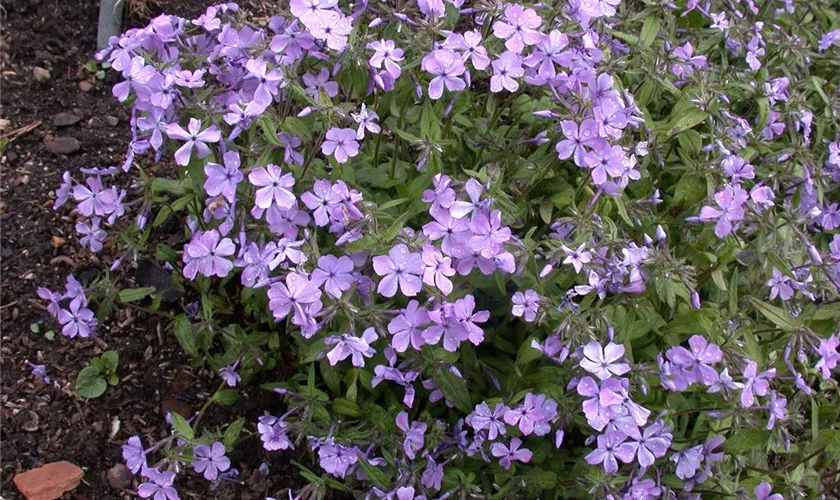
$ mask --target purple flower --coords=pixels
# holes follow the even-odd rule
[[[654,463],[655,459],[665,456],[671,444],[673,437],[670,433],[670,427],[665,427],[662,421],[656,421],[645,429],[639,438],[636,442],[637,454],[639,464],[643,467],[649,467]]]
[[[753,179],[755,176],[754,167],[743,159],[735,155],[730,155],[725,158],[722,163],[722,166],[724,170],[730,177],[732,184],[739,184],[742,179]]]
[[[192,240],[184,246],[183,259],[186,265],[183,270],[183,276],[193,281],[198,273],[208,277],[217,276],[221,278],[226,277],[234,265],[228,257],[234,254],[236,250],[234,243],[228,238],[221,238],[217,229],[206,231],[199,231],[193,234]]]
[[[617,98],[607,98],[600,101],[598,105],[593,107],[594,114],[594,118],[599,128],[599,136],[606,137],[620,138],[623,132],[623,129],[627,126],[628,122],[626,110]]]
[[[579,246],[575,251],[563,245],[561,248],[567,257],[563,260],[563,264],[572,264],[576,272],[580,272],[584,265],[591,262],[592,257],[591,253],[585,250],[586,246],[585,243]]]
[[[34,377],[41,377],[45,384],[50,384],[52,379],[48,376],[45,365],[41,364],[33,364],[26,360],[26,364],[31,368],[31,375]]]
[[[344,291],[349,290],[352,286],[355,280],[352,274],[354,267],[353,261],[348,257],[344,256],[338,257],[331,255],[323,255],[318,260],[318,267],[312,273],[312,281],[324,286],[324,291],[335,298],[340,299]]]
[[[367,48],[375,51],[374,55],[370,58],[369,62],[371,66],[378,69],[384,67],[394,80],[398,79],[401,74],[401,68],[397,63],[404,59],[403,55],[404,53],[402,49],[396,48],[393,40],[380,40],[367,44]]]
[[[686,480],[695,476],[700,467],[704,448],[702,444],[694,447],[686,449],[671,456],[670,460],[676,463],[676,473],[679,478]]]
[[[263,247],[253,242],[249,242],[244,248],[239,257],[234,262],[235,266],[244,268],[241,275],[241,282],[245,287],[256,288],[264,286],[268,284],[270,271],[274,270],[285,257],[281,258],[279,250],[276,243],[270,242]]]
[[[422,251],[422,258],[424,265],[423,278],[423,282],[440,290],[444,295],[448,295],[452,291],[453,286],[449,278],[456,273],[451,264],[451,257],[446,257],[435,247],[428,245],[424,245]]]
[[[147,467],[147,462],[146,455],[139,437],[137,436],[131,436],[121,448],[122,457],[127,467],[132,473],[136,474]]]
[[[485,323],[490,317],[489,311],[482,311],[474,312],[476,303],[474,297],[468,294],[460,299],[456,300],[452,308],[454,314],[454,318],[467,333],[467,337],[474,345],[478,345],[483,341],[484,335],[484,331],[475,323]]]
[[[330,365],[334,366],[339,362],[351,357],[352,364],[356,367],[364,367],[366,358],[372,357],[376,351],[370,346],[378,337],[374,328],[367,328],[360,337],[348,334],[344,334],[339,337],[328,337],[325,341],[325,345],[336,345],[327,355]]]
[[[420,328],[428,324],[430,320],[428,312],[425,308],[420,308],[417,300],[411,300],[403,311],[389,322],[388,327],[389,333],[393,335],[391,346],[398,352],[406,352],[409,342],[415,350],[420,350],[425,343],[423,332]]]
[[[780,494],[771,494],[772,490],[771,485],[766,482],[761,482],[754,490],[756,500],[784,500],[784,497]]]
[[[451,33],[447,38],[445,45],[446,48],[464,51],[463,57],[465,62],[468,60],[471,61],[475,69],[482,71],[488,67],[491,63],[486,48],[481,45],[482,40],[482,36],[480,32],[476,30],[471,30],[462,34],[456,33]]]
[[[550,430],[550,425],[549,421],[555,417],[557,413],[557,403],[552,399],[548,398],[543,394],[535,395],[529,392],[520,406],[512,408],[505,412],[504,417],[505,422],[510,425],[517,425],[523,435],[529,435],[533,433],[538,436],[546,435]]]
[[[508,446],[502,443],[492,443],[490,451],[494,457],[500,458],[499,464],[508,471],[513,461],[518,461],[524,463],[529,463],[533,455],[530,450],[519,447],[523,444],[520,438],[513,438]]]
[[[272,451],[289,449],[293,449],[294,447],[287,434],[288,430],[288,425],[285,421],[270,415],[264,415],[259,418],[257,429],[260,435],[263,446],[267,451]]]
[[[786,408],[787,404],[787,399],[782,395],[775,391],[771,391],[768,405],[768,409],[770,414],[766,429],[771,430],[773,429],[777,420],[785,420],[787,417],[787,412]]]
[[[718,345],[708,343],[706,339],[699,335],[694,335],[689,339],[690,351],[682,346],[671,347],[666,353],[667,358],[686,373],[689,379],[710,386],[717,381],[718,375],[715,369],[709,366],[721,362],[723,358],[723,353]]]
[[[816,364],[815,368],[821,371],[821,375],[824,380],[829,380],[831,377],[831,373],[837,366],[840,361],[840,354],[837,350],[840,345],[840,339],[835,334],[827,339],[821,339],[818,347],[817,352],[821,357]]]
[[[750,408],[754,403],[755,395],[763,396],[767,395],[769,388],[769,384],[768,379],[774,378],[776,373],[775,368],[759,373],[757,362],[747,359],[745,368],[743,374],[744,380],[742,392],[740,401],[743,408]]]
[[[504,89],[514,93],[520,87],[517,78],[521,78],[524,74],[524,70],[521,65],[521,59],[517,53],[507,51],[501,54],[498,59],[492,62],[493,74],[490,81],[490,88],[491,92],[497,93]]]
[[[76,298],[71,301],[68,309],[59,309],[57,317],[60,324],[64,325],[61,334],[70,338],[75,338],[77,335],[83,338],[89,337],[93,329],[97,323],[93,311],[84,307],[84,301],[80,298]]]
[[[442,238],[441,249],[446,255],[452,255],[453,246],[460,243],[464,243],[470,234],[470,222],[465,218],[453,218],[448,211],[441,206],[441,210],[431,211],[432,215],[435,220],[424,225],[423,230],[424,235],[431,241],[435,241]],[[453,193],[453,200],[450,204],[454,203],[454,190]]]
[[[321,148],[322,153],[326,155],[333,155],[338,163],[345,163],[348,159],[356,156],[359,151],[359,145],[356,139],[356,132],[350,128],[343,128],[331,127],[326,134],[326,140],[322,143]]]
[[[505,45],[508,50],[515,53],[521,53],[526,45],[535,45],[541,41],[541,34],[538,30],[542,23],[540,16],[531,8],[526,9],[518,4],[507,5],[504,11],[504,15],[505,21],[498,21],[494,23],[493,28],[494,35],[498,38],[505,40]]]
[[[83,248],[89,247],[91,251],[95,253],[101,251],[103,247],[103,243],[107,236],[106,231],[100,229],[100,223],[101,221],[99,217],[93,217],[89,222],[89,224],[83,221],[76,222],[76,231],[82,236],[79,241],[80,246]]]
[[[97,176],[91,176],[86,179],[87,188],[84,184],[76,184],[72,190],[72,196],[78,203],[76,209],[83,215],[89,217],[93,215],[103,216],[112,212],[115,208],[116,196],[116,190],[113,188],[103,190],[101,177]]]
[[[539,309],[540,297],[534,290],[529,289],[524,292],[515,292],[511,300],[513,304],[511,313],[517,317],[524,317],[525,322],[533,322]]]
[[[235,199],[237,184],[242,181],[244,177],[240,170],[240,158],[239,153],[233,151],[229,151],[224,154],[224,166],[209,161],[205,166],[204,170],[206,177],[204,188],[209,196],[214,196],[223,195],[229,202],[233,203]]]
[[[204,158],[210,155],[211,151],[207,144],[219,142],[221,138],[221,132],[214,124],[204,130],[201,130],[202,121],[194,118],[190,118],[188,126],[188,130],[184,130],[178,123],[170,123],[167,127],[167,134],[169,138],[186,141],[174,154],[177,163],[182,166],[188,165],[191,157],[193,148],[196,149],[199,158]]]
[[[137,492],[139,497],[144,498],[154,497],[154,500],[179,500],[178,494],[173,485],[175,479],[176,473],[172,471],[161,472],[156,468],[148,468],[143,470],[143,475],[148,478],[151,482],[142,483],[138,488]]]
[[[327,11],[336,7],[339,0],[291,0],[289,6],[292,14],[296,17],[300,19],[310,18],[319,15],[321,10]]]
[[[565,120],[561,122],[561,129],[566,139],[557,143],[556,147],[556,151],[560,159],[567,159],[573,156],[576,166],[582,167],[586,165],[584,158],[587,153],[586,147],[600,149],[604,146],[606,141],[599,136],[598,125],[594,120],[587,118],[582,121],[579,126],[577,122],[570,120]]]
[[[422,282],[420,276],[423,272],[423,262],[420,254],[410,252],[405,244],[398,244],[391,249],[387,255],[373,257],[373,267],[378,276],[383,277],[378,286],[377,291],[386,297],[393,297],[396,293],[398,287],[407,298],[415,296],[422,290]]]
[[[342,51],[347,45],[348,36],[352,30],[352,17],[346,17],[335,11],[322,10],[318,10],[311,17],[300,18],[315,39],[325,41],[329,48],[336,51]]]
[[[620,376],[630,371],[630,366],[626,363],[617,363],[623,358],[625,351],[624,345],[609,343],[603,347],[597,342],[593,341],[583,347],[583,354],[584,358],[580,361],[580,366],[585,370],[593,374],[602,380],[608,379],[614,376]]]
[[[792,298],[794,294],[793,286],[797,283],[786,275],[774,267],[771,273],[771,279],[766,283],[770,288],[770,300],[775,299],[777,296],[786,301]]]
[[[301,195],[301,200],[309,209],[313,211],[313,216],[317,226],[324,226],[328,224],[333,210],[340,205],[342,201],[340,196],[333,190],[333,185],[327,180],[321,179],[315,181],[311,192],[307,191]]]
[[[248,73],[244,76],[243,81],[248,84],[257,86],[253,89],[253,98],[246,108],[244,112],[246,116],[256,116],[262,114],[265,110],[272,102],[274,97],[278,94],[280,86],[284,78],[280,70],[277,68],[267,73],[267,65],[265,61],[261,59],[249,59],[245,66]]]
[[[193,454],[198,460],[194,461],[192,465],[196,472],[203,473],[204,478],[210,481],[216,480],[220,472],[224,472],[230,468],[231,463],[226,454],[225,446],[220,442],[216,442],[211,445],[213,446],[201,445],[194,446]]]
[[[323,91],[328,97],[333,98],[339,93],[339,87],[338,83],[329,80],[330,74],[328,68],[322,67],[317,77],[309,73],[303,75],[303,81],[306,86],[305,90],[307,94],[311,95],[316,102],[321,103],[321,92]]]
[[[486,258],[492,258],[500,252],[501,248],[501,244],[508,242],[511,238],[511,229],[503,225],[501,218],[501,211],[494,210],[488,214],[481,212],[474,214],[469,226],[470,230],[474,235],[466,242],[470,248],[477,251],[481,250],[481,255]]]
[[[618,459],[625,463],[631,463],[634,458],[636,450],[632,443],[626,442],[627,436],[621,432],[613,431],[597,436],[597,448],[590,453],[584,458],[589,465],[603,464],[604,469],[608,474],[612,474],[618,471]]]
[[[439,18],[444,16],[445,12],[445,6],[443,0],[417,0],[418,7],[423,14],[430,16]]]
[[[421,478],[421,484],[428,489],[440,490],[444,475],[443,464],[437,464],[430,455],[426,457],[427,463],[426,468],[425,468]]]
[[[273,314],[276,321],[283,320],[290,312],[294,311],[292,322],[299,326],[314,326],[314,321],[309,314],[308,307],[317,305],[316,309],[320,309],[320,302],[321,292],[317,283],[309,280],[306,276],[292,272],[285,277],[286,284],[278,282],[272,284],[268,292],[269,302],[269,307]]]
[[[229,387],[236,387],[239,382],[240,382],[241,378],[237,372],[236,374],[236,369],[240,362],[238,358],[233,365],[225,366],[219,369],[219,375],[225,382]]]
[[[497,403],[492,411],[492,413],[486,401],[475,406],[475,410],[466,417],[465,422],[477,432],[483,430],[487,430],[489,439],[494,440],[500,435],[506,435],[506,427],[504,421],[504,416],[510,409],[501,403]]]
[[[368,109],[364,103],[362,103],[359,113],[351,113],[351,116],[359,126],[356,133],[356,137],[359,141],[365,137],[365,129],[372,133],[377,134],[381,132],[381,127],[375,122],[380,119],[377,113]]]
[[[416,452],[422,450],[425,441],[424,436],[427,428],[427,424],[422,422],[414,422],[409,424],[407,411],[401,411],[396,418],[396,426],[405,433],[405,438],[403,444],[403,449],[409,459],[413,460],[416,456]]]
[[[157,73],[154,66],[146,65],[143,57],[136,56],[131,59],[130,64],[122,71],[122,75],[125,80],[115,85],[112,89],[112,93],[120,102],[124,102],[128,97],[132,88],[134,90],[140,100],[145,100],[149,98],[151,93],[148,84]]]
[[[291,173],[283,173],[279,166],[273,164],[269,164],[264,167],[256,168],[249,173],[249,181],[255,186],[261,187],[256,192],[255,203],[257,207],[264,209],[268,209],[272,204],[276,204],[279,208],[287,209],[291,208],[295,203],[295,195],[288,189],[295,185],[295,180]]]
[[[454,51],[447,49],[436,49],[422,59],[421,66],[423,70],[435,76],[430,82],[428,90],[429,98],[433,100],[440,99],[443,93],[444,87],[450,91],[456,92],[466,89],[466,82],[460,76],[464,74],[466,70],[462,58],[457,55]]]
[[[318,451],[319,457],[319,464],[326,472],[338,477],[344,478],[348,469],[358,461],[358,451],[354,448],[349,448],[338,444],[332,445],[324,445],[320,447]]]
[[[737,185],[733,186],[726,187],[721,191],[715,194],[714,198],[719,208],[715,208],[711,206],[705,206],[702,208],[698,219],[702,221],[708,221],[717,220],[715,233],[719,238],[723,238],[730,233],[738,222],[744,219],[744,210],[743,206],[748,198],[747,192]]]

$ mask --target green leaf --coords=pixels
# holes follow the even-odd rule
[[[196,336],[194,332],[194,327],[186,316],[182,314],[177,317],[174,322],[173,331],[179,343],[185,351],[193,357],[198,357],[199,355],[198,347],[196,341]]]
[[[818,308],[811,318],[811,320],[816,321],[827,320],[836,318],[840,317],[840,302],[835,302],[835,303],[822,306]]]
[[[174,429],[178,435],[187,439],[187,440],[191,440],[195,438],[194,432],[191,426],[187,420],[180,414],[174,411],[169,413],[170,419]]]
[[[105,369],[109,373],[113,373],[117,371],[119,360],[119,355],[117,351],[113,350],[109,350],[102,354],[100,357]]]
[[[649,48],[659,32],[660,26],[660,22],[656,14],[647,17],[644,21],[639,39],[638,46],[642,48]]]
[[[797,321],[785,310],[750,297],[750,301],[758,310],[764,316],[778,327],[789,332],[797,327]]]
[[[442,392],[447,400],[454,404],[456,408],[465,413],[469,413],[473,409],[469,393],[467,389],[465,381],[448,370],[440,370],[433,378],[438,387]]]
[[[333,411],[339,414],[355,418],[362,417],[362,412],[358,404],[348,399],[340,398],[336,398],[332,404]]]
[[[182,181],[164,178],[155,178],[151,184],[153,194],[168,193],[172,194],[176,196],[182,196],[189,192]]]
[[[379,486],[387,485],[391,477],[378,468],[373,466],[363,458],[359,456],[358,462],[367,477],[375,484]]]
[[[119,290],[118,296],[121,303],[125,303],[134,302],[142,299],[155,291],[155,287],[144,287],[140,288]]]
[[[224,433],[222,441],[227,450],[230,450],[237,441],[245,423],[245,418],[239,418],[228,426]]]
[[[102,395],[106,390],[108,385],[106,380],[102,376],[99,370],[93,366],[87,366],[78,373],[75,389],[78,395],[85,398],[96,398]]]
[[[771,432],[763,429],[749,428],[742,428],[732,435],[732,437],[728,438],[725,444],[725,450],[729,453],[734,453],[754,448],[766,444]]]
[[[239,396],[239,391],[235,389],[225,389],[216,392],[212,398],[214,402],[222,406],[226,406],[230,405],[234,403],[238,400]]]
[[[677,105],[672,113],[672,118],[668,126],[669,135],[674,136],[678,134],[682,131],[690,129],[703,122],[710,114],[692,105],[689,107]],[[677,108],[683,108],[678,110]]]

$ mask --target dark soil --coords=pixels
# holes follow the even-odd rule
[[[77,175],[82,167],[120,165],[129,139],[128,113],[110,94],[113,75],[102,81],[84,70],[95,49],[98,0],[6,0],[2,7],[2,101],[3,136],[11,139],[2,158],[2,189],[0,193],[1,248],[2,378],[0,445],[2,469],[1,496],[8,499],[19,497],[11,479],[18,473],[56,460],[69,460],[86,470],[82,484],[65,498],[90,499],[133,498],[136,481],[126,492],[113,489],[106,479],[107,470],[121,462],[120,447],[130,435],[140,435],[146,446],[170,433],[163,414],[174,409],[187,414],[196,412],[215,389],[219,378],[205,370],[194,370],[167,327],[168,319],[132,309],[120,310],[101,325],[94,338],[65,339],[35,293],[38,285],[62,291],[66,274],[94,274],[109,267],[118,256],[106,249],[96,256],[79,248],[70,210],[52,211],[54,192],[65,169]],[[301,484],[289,460],[299,456],[264,453],[257,439],[250,439],[230,456],[243,484],[225,482],[213,493],[208,482],[192,474],[180,474],[176,483],[182,498],[242,498],[285,497],[285,488]],[[76,375],[92,358],[110,348],[120,352],[119,385],[93,401],[80,398],[73,393]],[[222,424],[244,415],[251,427],[263,410],[278,410],[279,398],[255,387],[243,390],[238,403],[231,409],[212,408],[203,421]],[[128,27],[146,24],[142,17],[163,11],[193,17],[213,0],[158,0],[157,5],[146,2],[127,2],[151,9],[128,16]],[[57,137],[74,137],[80,144],[79,150],[65,156],[52,153],[44,145]],[[26,361],[45,365],[52,381],[48,384],[33,374]],[[75,124],[59,127],[54,125],[55,116],[69,112],[81,118]],[[50,79],[39,83],[33,74],[35,66],[49,70]],[[117,277],[131,284],[131,265],[126,265]],[[271,465],[268,477],[256,470],[263,461]]]

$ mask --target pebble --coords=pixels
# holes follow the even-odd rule
[[[112,116],[106,116],[105,120],[107,124],[113,127],[117,126],[119,122],[119,118]]]
[[[51,77],[51,75],[49,71],[43,68],[39,67],[33,67],[33,75],[35,79],[39,82],[43,83],[49,81]]]
[[[83,470],[77,466],[67,461],[59,461],[19,474],[13,480],[16,487],[27,500],[53,500],[61,498],[63,494],[76,488],[79,484],[84,474]]]
[[[78,140],[72,137],[56,137],[45,145],[46,149],[55,154],[64,155],[68,155],[77,152],[80,148],[81,144]]]
[[[84,80],[78,84],[81,91],[85,92],[89,92],[93,89],[93,85],[90,81]]]
[[[125,465],[118,463],[111,468],[107,473],[107,479],[110,486],[115,489],[120,490],[128,489],[131,485],[133,479],[133,475],[129,469]]]
[[[186,418],[190,418],[191,416],[192,410],[190,406],[184,402],[171,397],[162,400],[161,407],[162,412],[165,416],[168,413],[174,412],[179,414]]]
[[[80,121],[81,117],[73,113],[63,112],[55,115],[53,122],[56,127],[64,127],[73,125]]]

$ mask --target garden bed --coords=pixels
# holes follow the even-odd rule
[[[127,110],[111,96],[114,73],[101,80],[85,69],[95,50],[98,0],[66,2],[29,0],[7,2],[2,53],[2,117],[10,122],[2,133],[24,128],[7,147],[2,167],[2,326],[2,493],[6,499],[18,495],[11,481],[16,474],[57,460],[67,460],[85,469],[83,483],[74,491],[74,498],[99,499],[133,497],[110,486],[107,473],[115,464],[122,464],[119,447],[132,434],[159,438],[169,434],[164,412],[175,411],[187,414],[198,410],[215,388],[215,383],[205,371],[189,369],[187,357],[166,328],[169,319],[129,308],[121,311],[88,339],[69,339],[61,335],[35,292],[37,287],[61,288],[68,273],[91,278],[106,269],[116,256],[106,250],[96,257],[78,247],[73,216],[53,211],[53,190],[60,184],[62,171],[121,164],[130,135]],[[224,483],[221,489],[210,493],[207,481],[179,482],[182,498],[260,498],[281,492],[297,476],[286,469],[289,457],[276,457],[269,477],[253,472],[263,460],[258,441],[252,440],[230,457],[247,486]],[[112,349],[120,353],[119,386],[109,389],[102,398],[85,400],[73,394],[76,376],[92,357]],[[246,415],[255,420],[263,411],[279,404],[279,399],[254,386],[243,391],[240,402],[248,408]],[[175,0],[160,2],[151,12],[165,11],[190,17],[212,1]],[[45,144],[58,136],[78,140],[78,150],[65,154],[54,154]],[[28,362],[46,365],[51,384],[32,374]],[[36,66],[50,71],[50,79],[40,83],[32,74]],[[149,21],[135,15],[126,20],[129,25],[144,25]],[[208,419],[229,417],[216,410]]]

